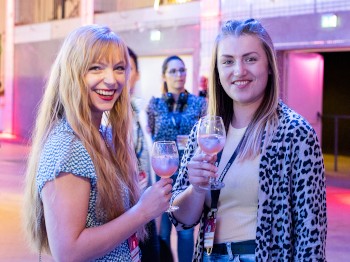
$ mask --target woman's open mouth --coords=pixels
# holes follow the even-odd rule
[[[102,99],[108,101],[112,100],[116,91],[117,90],[102,90],[98,89],[100,90],[95,90],[95,91],[99,96]]]

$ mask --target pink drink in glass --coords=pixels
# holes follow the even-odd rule
[[[179,161],[178,157],[176,156],[163,155],[159,155],[157,156],[152,156],[151,160],[153,169],[158,176],[165,178],[171,177],[176,171],[178,169]]]
[[[225,136],[221,135],[213,134],[201,134],[199,135],[198,136],[198,143],[201,149],[206,153],[210,155],[212,155],[216,154],[222,150],[225,144]]]

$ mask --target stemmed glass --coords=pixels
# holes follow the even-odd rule
[[[197,139],[199,146],[203,152],[209,155],[214,155],[220,152],[223,148],[225,144],[226,138],[226,133],[222,118],[219,116],[212,116],[208,115],[203,117],[199,120],[198,128]],[[216,190],[220,189],[224,187],[224,183],[217,180],[211,177],[209,180],[209,187],[202,187],[205,189],[212,190]]]
[[[158,176],[162,178],[169,178],[175,173],[178,168],[179,164],[179,156],[177,148],[175,141],[158,141],[153,144],[151,156],[151,162],[153,169]],[[170,206],[166,212],[172,212],[178,209],[180,207],[170,205]]]

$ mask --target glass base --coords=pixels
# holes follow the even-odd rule
[[[222,189],[225,185],[223,182],[217,181],[212,181],[214,182],[210,183],[210,190],[218,190]]]
[[[204,187],[205,186],[201,187],[203,186],[199,187],[206,190],[218,190],[222,189],[225,185],[224,183],[219,181],[213,180],[211,179],[209,182],[208,186]]]
[[[169,208],[164,212],[170,213],[175,211],[179,209],[179,207],[177,206],[171,206],[173,205],[169,206]]]

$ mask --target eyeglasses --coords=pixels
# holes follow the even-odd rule
[[[174,76],[178,73],[181,75],[185,75],[186,73],[186,68],[179,68],[178,70],[176,69],[172,69],[167,72],[168,74]]]

